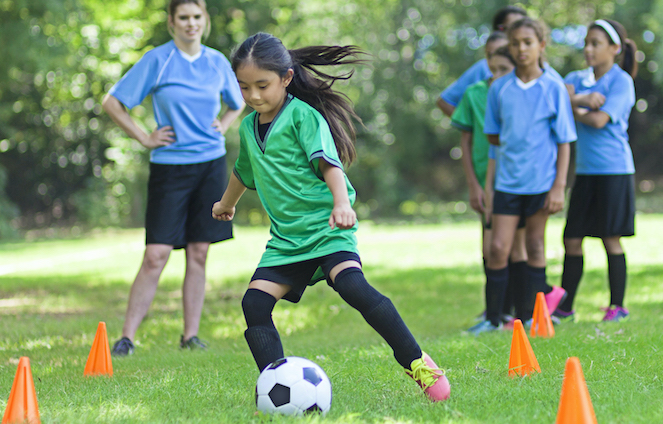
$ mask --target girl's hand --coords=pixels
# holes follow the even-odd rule
[[[223,125],[219,119],[218,118],[213,121],[212,126],[214,129],[216,131],[224,135],[226,131],[226,128],[223,127]]]
[[[341,205],[335,205],[332,211],[330,216],[329,221],[330,228],[334,229],[336,225],[340,229],[350,229],[355,225],[356,221],[356,213],[352,208],[350,204],[343,204]]]
[[[212,217],[217,220],[222,221],[229,221],[233,219],[235,212],[236,208],[234,206],[230,207],[223,205],[221,201],[219,201],[213,204],[212,211]]]
[[[484,192],[480,185],[476,184],[477,185],[470,185],[469,194],[471,208],[482,215],[485,211],[485,204]]]
[[[597,110],[602,107],[605,102],[605,97],[603,94],[596,92],[591,92],[593,93],[586,94],[582,102],[584,106],[585,106],[592,110]]]
[[[562,210],[564,205],[564,197],[565,199],[564,191],[564,187],[559,187],[553,186],[547,195],[545,200],[544,207],[550,215],[554,214]]]
[[[159,128],[147,136],[141,143],[144,147],[151,149],[155,148],[169,145],[175,141],[174,137],[175,135],[171,126],[166,126]]]

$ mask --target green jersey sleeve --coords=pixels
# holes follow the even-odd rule
[[[466,91],[451,117],[451,124],[462,131],[473,132],[473,116],[470,103],[469,97]]]
[[[322,179],[322,175],[319,169],[319,159],[321,158],[338,168],[343,169],[343,165],[339,158],[338,152],[335,145],[329,125],[321,114],[315,110],[306,110],[300,117],[298,128],[297,138],[301,146],[308,158],[310,166],[318,177]]]
[[[233,173],[245,187],[254,190],[256,189],[253,171],[250,159],[250,155],[246,144],[251,141],[255,136],[253,133],[253,126],[250,124],[254,121],[252,114],[243,119],[239,132],[240,138],[240,145],[239,154],[234,166]]]

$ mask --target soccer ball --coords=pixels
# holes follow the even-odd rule
[[[304,358],[291,356],[274,361],[262,371],[257,381],[256,388],[256,399],[257,409],[265,413],[279,413],[289,415],[300,415],[312,412],[320,412],[324,414],[330,409],[332,397],[331,383],[323,370],[316,363]]]

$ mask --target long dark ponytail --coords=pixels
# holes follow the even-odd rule
[[[331,66],[363,63],[365,60],[358,58],[365,53],[356,46],[312,46],[299,49],[287,50],[279,39],[267,33],[257,33],[246,40],[234,50],[231,56],[232,69],[236,72],[244,63],[250,63],[261,69],[275,72],[281,77],[285,77],[289,69],[293,69],[294,73],[292,81],[287,88],[288,92],[309,104],[322,114],[329,125],[341,162],[351,164],[356,157],[354,142],[357,134],[352,120],[362,121],[355,112],[349,98],[344,94],[332,89],[333,84],[338,80],[347,80],[354,74],[353,70],[341,75],[331,75],[316,69],[316,66]]]
[[[623,25],[616,21],[605,19],[616,31],[620,39],[622,47],[621,58],[619,62],[620,67],[634,78],[636,77],[638,70],[638,64],[636,58],[637,46],[635,42],[627,37],[627,32]],[[597,23],[592,23],[589,27],[589,29],[601,29],[606,35],[609,43],[612,45],[616,44],[605,29]]]

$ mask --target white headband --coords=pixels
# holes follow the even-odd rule
[[[622,49],[622,44],[621,39],[619,35],[615,29],[610,23],[605,20],[600,19],[593,22],[594,25],[597,25],[604,29],[614,43],[619,46],[617,54],[621,53]]]

